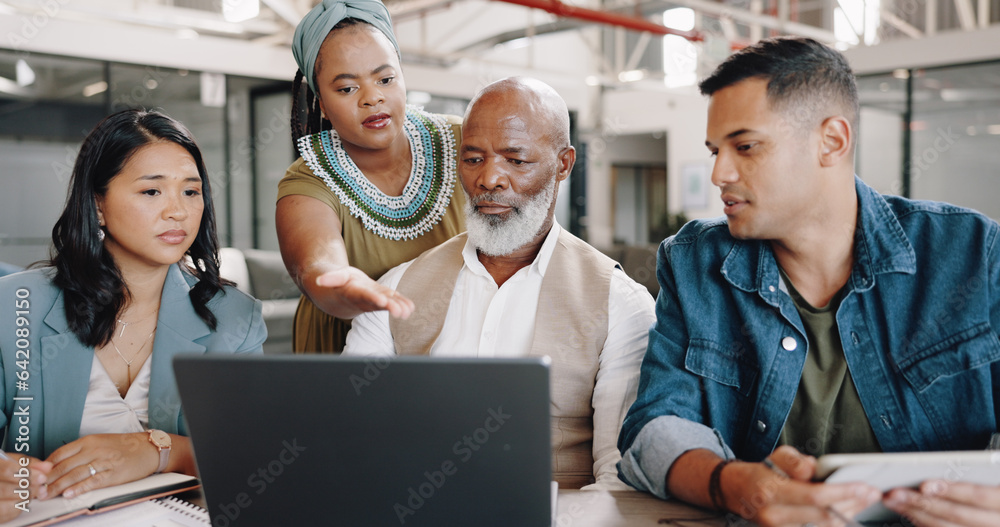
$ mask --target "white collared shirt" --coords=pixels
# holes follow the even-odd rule
[[[479,260],[474,246],[467,242],[463,250],[464,266],[459,272],[443,327],[431,350],[431,355],[458,357],[525,357],[530,352],[541,285],[562,228],[554,223],[534,261],[518,271],[499,287]],[[646,288],[636,283],[617,267],[612,274],[608,303],[608,337],[599,358],[599,366],[592,401],[594,412],[594,472],[597,483],[587,488],[629,489],[618,479],[616,465],[620,457],[617,447],[618,434],[626,413],[636,396],[640,365],[646,349],[649,329],[655,320],[654,303]],[[347,338],[344,355],[385,356],[396,354],[385,310],[361,314],[355,318]],[[378,282],[394,290],[411,262],[406,262],[388,271]]]

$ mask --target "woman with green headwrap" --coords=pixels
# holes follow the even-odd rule
[[[339,352],[343,347],[350,319],[362,312],[385,309],[393,316],[407,317],[413,309],[412,302],[375,282],[385,271],[464,231],[464,195],[456,178],[457,147],[460,142],[460,119],[431,114],[405,104],[406,94],[399,62],[399,53],[386,7],[377,0],[324,0],[302,19],[294,34],[293,51],[299,67],[293,90],[292,130],[300,155],[279,185],[276,219],[280,249],[288,270],[304,293],[295,315],[293,348],[297,352]]]

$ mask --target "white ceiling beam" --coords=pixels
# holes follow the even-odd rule
[[[76,3],[69,3],[52,12],[46,11],[38,2],[22,0],[3,0],[4,4],[32,16],[44,15],[45,19],[109,21],[132,25],[142,25],[150,27],[179,30],[193,30],[198,32],[232,36],[239,38],[254,35],[266,35],[280,30],[283,26],[268,20],[254,19],[239,23],[226,22],[221,15],[188,8],[170,7],[152,4],[140,4],[134,9],[113,10]]]
[[[729,18],[741,23],[752,25],[754,24],[789,34],[813,38],[822,42],[831,43],[837,42],[833,32],[818,27],[791,21],[784,21],[772,16],[757,14],[750,11],[706,0],[671,0],[670,4],[687,7],[716,18]]]
[[[792,21],[782,21],[775,17],[728,5],[709,0],[653,0],[637,3],[626,1],[613,4],[606,4],[603,8],[606,12],[631,13],[637,12],[648,13],[665,10],[672,7],[687,7],[715,19],[729,18],[737,22],[749,25],[755,24],[789,34],[803,36],[830,43],[836,42],[836,38],[833,32],[819,27]],[[751,6],[758,0],[751,0]]]
[[[964,31],[971,31],[975,29],[976,23],[973,7],[971,0],[954,0],[954,2],[958,15],[961,26]]]
[[[508,31],[492,35],[481,40],[461,46],[457,51],[481,51],[506,42],[520,38],[525,38],[527,35],[526,29],[522,28]],[[573,19],[563,18],[557,18],[552,22],[536,25],[535,30],[535,35],[538,36],[548,34],[584,29],[585,24],[581,21]],[[590,27],[597,27],[591,24]]]
[[[846,14],[847,10],[843,4],[843,0],[837,0],[837,3],[840,7],[844,14],[843,18],[847,23],[850,27],[852,31],[859,39],[859,43],[864,43],[862,36],[862,34]]]
[[[625,65],[624,70],[628,71],[636,69],[651,40],[651,33],[647,32],[641,32],[633,50]]]
[[[937,0],[926,0],[925,5],[925,33],[929,36],[937,34],[937,12],[938,10],[937,5]]]
[[[779,21],[788,22],[789,18],[790,11],[789,0],[778,0],[778,10],[777,12]]]
[[[179,39],[173,31],[151,30],[148,26],[89,20],[68,20],[60,18],[52,18],[31,37],[15,44],[18,51],[33,52],[116,62],[222,73],[269,79],[289,80],[294,76],[296,65],[287,48],[257,45],[245,40],[204,35],[194,39]],[[0,14],[0,35],[22,35],[25,23],[24,17]]]
[[[728,18],[723,18],[718,20],[725,39],[731,42],[738,40],[740,38],[735,24],[733,20]],[[751,30],[751,41],[755,42],[761,39],[759,35],[760,31],[760,27],[756,26],[758,31],[758,35],[755,39]]]
[[[958,31],[945,32],[933,37],[927,36],[921,39],[902,39],[886,40],[875,46],[858,46],[844,51],[855,75],[882,73],[902,68],[924,68],[962,63],[981,62],[1000,60],[1000,25],[994,25],[984,30],[968,32]]]
[[[293,28],[288,28],[276,32],[272,34],[253,39],[249,41],[258,45],[281,46],[290,46],[293,36]]]
[[[386,7],[394,21],[399,16],[418,15],[427,10],[432,9],[451,4],[452,0],[402,0],[394,2],[388,3]]]
[[[293,27],[297,26],[306,13],[290,3],[286,0],[262,0],[263,3],[282,19]]]
[[[398,2],[394,2],[386,6],[394,23],[415,18],[432,11],[447,9],[453,4],[453,0],[405,0]]]
[[[606,5],[604,9],[610,12],[633,12],[650,13],[672,7],[680,6],[692,8],[701,15],[717,19],[725,26],[732,28],[733,22],[749,25],[751,29],[751,42],[755,42],[763,37],[763,28],[770,28],[788,34],[810,37],[823,42],[832,43],[837,42],[833,32],[818,27],[791,21],[783,22],[774,17],[751,11],[735,8],[707,0],[654,0],[637,5],[632,3],[611,5]],[[513,39],[526,37],[526,32],[522,29],[509,31],[493,35],[476,42],[461,47],[459,51],[471,51],[484,49]],[[538,27],[537,34],[576,30],[585,27],[597,27],[598,24],[556,17],[554,21]],[[751,10],[763,11],[763,0],[751,0]],[[449,38],[449,33],[444,31],[445,38]]]
[[[454,17],[449,17],[450,22],[450,27],[446,29],[436,28],[434,31],[442,36],[437,41],[430,43],[430,49],[448,49],[444,44],[462,29],[471,26],[474,22],[483,17],[485,11],[481,10],[474,10],[461,20],[454,21]],[[526,27],[523,35],[517,38],[529,38],[529,32]],[[531,35],[535,34],[535,30],[532,28]]]
[[[535,19],[534,15],[537,10],[529,9],[526,14],[527,19],[526,32],[526,38],[529,45],[534,44],[535,30]],[[535,69],[535,53],[533,47],[526,50],[526,66],[530,69]]]
[[[889,24],[908,36],[915,39],[922,38],[924,33],[912,25],[895,15],[884,8],[879,11],[883,21]]]
[[[763,27],[758,23],[749,24],[750,32],[750,42],[757,42],[763,38]],[[750,0],[750,11],[752,15],[759,16],[763,14],[763,0]],[[732,19],[727,17],[719,19],[728,21],[731,26],[732,24]],[[723,26],[724,32],[725,30],[725,26]]]
[[[596,42],[592,39],[588,39],[583,30],[574,32],[577,36],[591,52],[591,57],[597,62],[598,72],[601,76],[606,77],[612,74],[612,68],[598,42]]]
[[[625,28],[621,27],[614,27],[614,65],[616,70],[620,72],[625,70],[626,36],[627,36]]]

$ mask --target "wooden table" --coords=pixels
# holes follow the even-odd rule
[[[557,502],[557,513],[552,527],[643,527],[648,526],[701,527],[723,527],[727,525],[723,515],[688,505],[678,501],[667,501],[661,500],[647,493],[635,491],[597,491],[559,490]],[[183,493],[177,496],[202,507],[206,505],[200,489]]]
[[[721,514],[701,509],[676,501],[667,501],[661,500],[647,493],[635,491],[595,491],[559,490],[556,517],[553,527],[631,527],[660,526],[664,525],[682,527],[720,527],[726,525],[726,518]]]

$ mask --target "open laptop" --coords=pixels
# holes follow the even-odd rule
[[[549,526],[551,522],[551,464],[548,362],[544,359],[451,359],[424,357],[368,358],[333,356],[181,356],[174,360],[177,381],[213,526],[335,525],[340,526]]]

